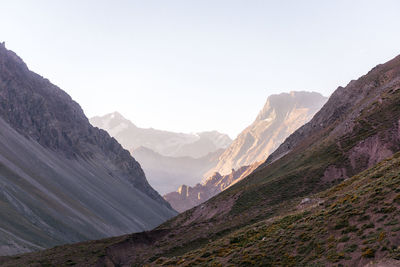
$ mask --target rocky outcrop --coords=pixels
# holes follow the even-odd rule
[[[91,118],[90,121],[94,126],[104,129],[114,137],[128,150],[132,152],[140,147],[145,147],[163,156],[172,157],[185,157],[200,158],[205,156],[220,149],[225,149],[232,141],[228,135],[217,132],[218,131],[203,132],[192,134],[170,132],[149,128],[150,129],[139,128],[130,121],[117,112],[101,116]]]
[[[183,212],[204,202],[226,189],[230,186],[240,181],[254,170],[255,170],[259,163],[254,164],[249,166],[243,166],[236,170],[232,169],[231,173],[226,175],[222,175],[217,172],[211,176],[202,184],[198,183],[193,187],[185,185],[181,185],[177,191],[166,194],[164,197],[171,205],[173,208],[179,212]]]
[[[238,168],[241,166],[249,165],[255,162],[263,161],[292,133],[301,126],[310,120],[313,116],[322,106],[326,102],[327,98],[318,93],[312,92],[291,92],[269,96],[264,106],[253,123],[244,130],[238,136],[220,157],[216,166],[207,173],[206,177],[214,172],[219,172],[222,174],[226,174],[230,172],[232,168]]]
[[[137,161],[113,138],[106,132],[92,126],[77,103],[72,100],[70,96],[47,80],[29,70],[25,63],[14,53],[1,44],[0,49],[0,198],[2,205],[0,216],[0,248],[8,253],[33,250],[61,244],[149,229],[157,225],[176,214],[169,205],[148,183],[143,171]]]

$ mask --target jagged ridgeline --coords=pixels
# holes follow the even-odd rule
[[[208,170],[204,177],[206,178],[202,183],[192,187],[181,186],[178,191],[164,195],[164,197],[177,211],[182,212],[200,204],[224,190],[245,177],[266,160],[269,155],[292,133],[307,122],[310,121],[315,114],[326,103],[327,98],[316,92],[297,91],[293,91],[289,93],[283,93],[269,96],[264,106],[257,116],[254,122],[243,130],[218,158],[215,166]]]
[[[148,183],[140,166],[122,146],[104,131],[92,126],[77,103],[72,100],[70,96],[47,80],[29,70],[25,63],[13,52],[6,49],[4,43],[0,45],[0,239],[0,254],[10,254],[46,248],[56,245],[151,229],[176,214],[169,205]]]
[[[363,266],[373,260],[382,264],[399,265],[400,253],[398,248],[400,244],[399,177],[400,170],[399,159],[400,141],[400,56],[382,65],[378,65],[367,74],[343,87],[339,87],[312,120],[296,131],[262,164],[247,177],[206,202],[173,218],[152,231],[48,250],[40,254],[25,255],[19,258],[2,259],[2,264],[12,266],[40,260],[49,264],[62,265],[72,262],[83,266],[96,264],[109,266],[126,265],[175,266],[220,265],[249,266],[255,265],[272,266],[331,266],[336,265]]]

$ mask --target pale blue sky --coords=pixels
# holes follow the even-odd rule
[[[20,55],[32,70],[44,76],[67,92],[80,103],[87,116],[100,115],[117,110],[139,126],[186,132],[191,132],[215,129],[234,137],[253,120],[269,94],[295,90],[317,91],[327,96],[336,88],[365,73],[374,66],[400,54],[400,1],[392,0],[315,1],[199,0],[169,1],[165,0],[119,1],[82,0],[46,1],[38,0],[24,1],[0,0],[0,41],[6,41],[6,47]]]

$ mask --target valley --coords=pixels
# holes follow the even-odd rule
[[[319,111],[306,123],[293,132],[265,161],[258,165],[245,177],[203,203],[168,220],[152,230],[99,240],[62,246],[34,253],[0,258],[0,263],[5,266],[25,265],[88,266],[127,266],[131,265],[162,266],[305,266],[339,266],[363,266],[371,264],[399,265],[400,255],[399,209],[400,95],[400,55],[374,68],[366,74],[344,87],[338,87]]]

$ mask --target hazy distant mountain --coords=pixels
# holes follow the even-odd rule
[[[140,147],[146,147],[159,154],[170,157],[184,157],[188,156],[194,158],[199,158],[204,156],[219,149],[228,147],[232,141],[228,135],[220,133],[216,131],[196,133],[195,134],[177,133],[149,128],[149,129],[140,128],[136,126],[117,112],[116,112],[99,117],[99,115],[90,119],[92,125],[106,130],[110,135],[114,137],[127,149],[131,152]]]
[[[217,172],[224,174],[230,173],[232,169],[236,169],[242,166],[250,165],[255,162],[263,161],[292,133],[298,128],[310,120],[313,116],[323,105],[328,99],[317,92],[306,92],[296,92],[284,93],[269,96],[263,108],[259,113],[255,121],[242,132],[238,136],[223,153],[220,157],[217,166],[209,171],[206,176],[212,175],[212,173]]]
[[[211,168],[215,167],[217,161],[223,150],[221,149],[218,150],[200,158],[184,157],[169,157],[161,155],[145,147],[140,147],[133,151],[133,155],[140,164],[143,169],[150,184],[161,194],[165,194],[176,190],[181,184],[194,185],[202,179],[204,173]]]
[[[68,243],[151,229],[176,214],[169,205],[148,183],[141,167],[120,144],[107,133],[92,126],[77,103],[72,100],[70,96],[47,80],[29,70],[23,61],[14,53],[6,49],[3,42],[0,46],[0,255],[18,253]]]
[[[177,191],[164,195],[164,198],[171,204],[173,208],[180,212],[187,210],[207,200],[243,178],[241,174],[246,169],[254,169],[260,163],[266,160],[269,154],[275,150],[288,136],[298,128],[310,120],[313,116],[323,105],[328,100],[319,93],[311,92],[291,92],[269,96],[263,108],[259,113],[255,121],[240,134],[222,154],[218,159],[218,163],[205,174],[206,180],[194,187],[187,187],[184,183]]]

